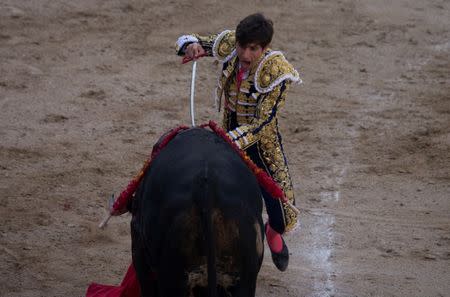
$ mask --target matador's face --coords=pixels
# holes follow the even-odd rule
[[[238,41],[236,44],[236,49],[240,64],[245,70],[250,69],[254,66],[255,66],[257,62],[260,58],[266,48],[264,48],[260,45],[256,43],[250,43],[244,46],[241,46]]]

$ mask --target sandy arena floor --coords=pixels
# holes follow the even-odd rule
[[[174,42],[183,32],[214,33],[234,27],[241,18],[256,11],[262,11],[275,21],[273,48],[282,50],[299,71],[304,81],[302,85],[293,87],[281,115],[281,128],[295,186],[297,204],[301,210],[301,228],[286,237],[291,253],[290,269],[284,273],[276,271],[267,254],[259,276],[257,296],[297,297],[302,296],[450,296],[450,2],[446,0],[372,0],[196,1],[131,1],[69,0],[48,1],[0,0],[0,288],[0,297],[83,296],[90,281],[118,284],[131,260],[128,215],[113,219],[105,232],[96,227],[105,214],[107,196],[120,191],[137,172],[159,136],[170,128],[189,123],[189,89],[191,68],[174,55]],[[204,58],[198,64],[196,122],[219,121],[221,117],[212,107],[212,96],[218,66]]]

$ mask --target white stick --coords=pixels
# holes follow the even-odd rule
[[[191,85],[190,110],[191,114],[191,118],[192,126],[195,127],[195,123],[194,106],[194,101],[195,85],[196,67],[197,61],[193,61],[192,76]]]

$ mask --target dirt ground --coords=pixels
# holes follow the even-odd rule
[[[83,296],[90,281],[118,285],[131,259],[128,215],[112,219],[106,231],[96,227],[106,213],[106,200],[113,192],[118,193],[138,171],[158,137],[164,132],[181,124],[190,124],[189,103],[190,65],[182,65],[174,53],[174,41],[183,33],[215,33],[235,26],[240,19],[259,10],[275,21],[273,48],[282,50],[299,71],[304,83],[292,88],[280,119],[285,148],[295,186],[296,201],[301,211],[300,228],[286,236],[291,255],[290,267],[284,274],[276,270],[267,253],[258,279],[257,296],[450,296],[450,0],[372,0],[196,1],[132,1],[68,0],[48,1],[0,0],[0,288],[0,296],[10,297],[49,296]],[[220,121],[221,116],[212,107],[212,96],[218,68],[209,58],[198,62],[196,97],[197,122]]]

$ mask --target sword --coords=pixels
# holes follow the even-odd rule
[[[195,120],[194,105],[195,85],[196,70],[197,60],[188,57],[184,57],[182,61],[182,65],[188,62],[193,60],[192,75],[190,93],[190,107],[191,123],[194,128],[195,126]],[[206,55],[207,54],[203,54],[196,57],[196,59],[197,59]]]
[[[190,106],[191,122],[193,127],[195,127],[195,123],[194,106],[194,101],[195,87],[195,83],[196,69],[197,61],[195,61],[193,62],[192,73],[191,87],[190,98]]]

